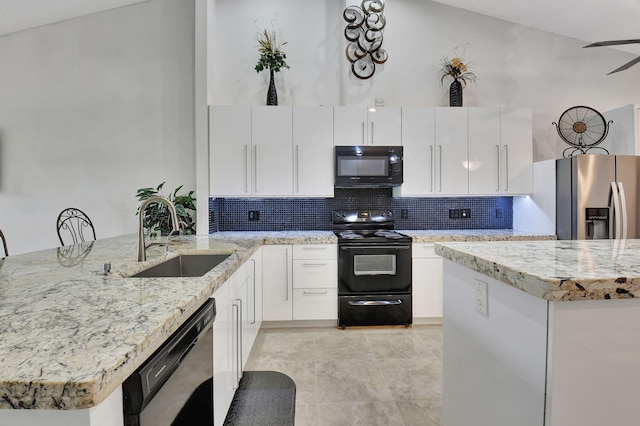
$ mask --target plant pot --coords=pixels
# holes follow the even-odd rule
[[[276,88],[274,80],[274,71],[270,69],[270,81],[267,96],[266,105],[272,105],[276,106],[278,105],[278,101]]]
[[[455,79],[451,84],[449,88],[450,94],[449,98],[451,107],[463,107],[463,88],[462,84],[459,80]]]

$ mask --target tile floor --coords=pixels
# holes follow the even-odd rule
[[[342,330],[332,327],[306,328],[264,328],[260,331],[249,358],[246,370],[272,370],[281,372],[291,377],[296,382],[296,426],[409,425],[431,426],[440,425],[442,384],[442,327],[437,325],[415,325],[410,328],[349,328]]]

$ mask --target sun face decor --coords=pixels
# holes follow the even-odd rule
[[[346,39],[350,42],[346,49],[346,55],[351,64],[351,70],[354,76],[363,80],[371,78],[375,72],[376,64],[384,64],[388,58],[387,52],[382,48],[383,38],[383,31],[386,25],[386,19],[383,14],[384,8],[384,0],[363,0],[360,6],[348,6],[343,13],[343,17],[347,24],[344,33]]]

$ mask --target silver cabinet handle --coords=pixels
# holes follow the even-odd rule
[[[373,146],[374,143],[374,122],[371,122],[371,134],[370,141]]]
[[[403,302],[399,299],[396,300],[373,300],[353,301],[349,301],[348,304],[352,306],[378,306],[399,305]]]
[[[303,265],[305,267],[323,266],[327,266],[327,262],[319,263],[308,263],[304,262]]]
[[[364,146],[365,142],[365,122],[362,122],[362,143]]]
[[[430,180],[430,191],[428,192],[434,192],[434,188],[435,168],[433,152],[433,145],[429,145],[429,163],[431,167]]]
[[[256,264],[255,259],[249,259],[250,262],[252,262],[252,269],[253,269],[251,282],[252,284],[252,295],[253,293],[252,302],[253,300],[252,307],[251,311],[252,313],[252,320],[250,321],[251,325],[256,324],[256,285],[255,278],[256,268]]]
[[[497,187],[496,191],[500,191],[500,168],[501,170],[500,163],[500,149],[499,145],[495,145],[496,147],[497,170]]]
[[[239,380],[238,377],[238,358],[237,354],[239,350],[238,332],[237,327],[234,334],[233,326],[238,327],[239,323],[239,307],[236,303],[232,303],[232,309],[235,308],[235,321],[232,322],[232,336],[236,339],[235,343],[236,355],[234,361],[236,380],[231,389],[237,389]]]
[[[324,295],[328,294],[328,291],[303,291],[303,294],[306,295]]]
[[[299,145],[295,145],[295,149],[294,153],[295,157],[294,159],[295,169],[295,180],[296,190],[295,188],[296,193],[299,193],[300,189],[299,188]]]
[[[288,301],[289,299],[288,284],[289,286],[289,270],[288,253],[289,249],[288,246],[285,250],[285,265],[286,271],[285,292],[285,301]]]
[[[323,246],[318,247],[308,246],[304,246],[303,245],[302,250],[321,251],[327,250],[327,247]]]
[[[238,364],[238,383],[242,377],[243,373],[242,358],[243,360],[243,333],[242,326],[243,308],[242,299],[236,299],[238,302],[238,343],[239,349],[237,354]]]
[[[259,164],[258,166],[259,160],[258,156],[259,154],[259,150],[258,145],[254,145],[254,192],[257,193],[258,191],[258,170]]]
[[[504,145],[505,151],[505,191],[509,191],[509,160],[508,149],[508,145]]]
[[[442,192],[442,145],[437,146],[439,147],[439,191],[437,192]]]
[[[249,145],[245,143],[244,148],[244,168],[245,166],[244,175],[245,180],[244,178],[245,193],[249,193],[249,187],[250,177],[249,173],[250,169],[249,160]]]

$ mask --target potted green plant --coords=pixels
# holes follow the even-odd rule
[[[288,43],[286,41],[278,43],[276,37],[275,30],[269,31],[266,28],[262,33],[258,33],[257,38],[259,45],[258,49],[260,57],[255,69],[258,73],[269,68],[270,76],[270,82],[267,97],[267,105],[278,105],[277,94],[274,79],[274,73],[279,71],[283,68],[289,69],[290,67],[286,62],[286,54],[282,50],[282,46]]]
[[[185,194],[177,194],[183,187],[183,185],[178,186],[169,196],[164,196],[162,190],[165,182],[163,182],[155,188],[148,187],[138,189],[136,196],[140,202],[155,196],[161,196],[166,198],[175,205],[178,218],[180,222],[180,228],[183,234],[196,234],[196,223],[190,212],[196,212],[195,198],[192,195],[196,192],[192,190]],[[152,203],[147,206],[143,220],[143,225],[151,237],[157,236],[159,231],[163,235],[168,235],[171,229],[170,216],[168,209],[165,204],[156,203]],[[140,214],[139,207],[136,215]]]

